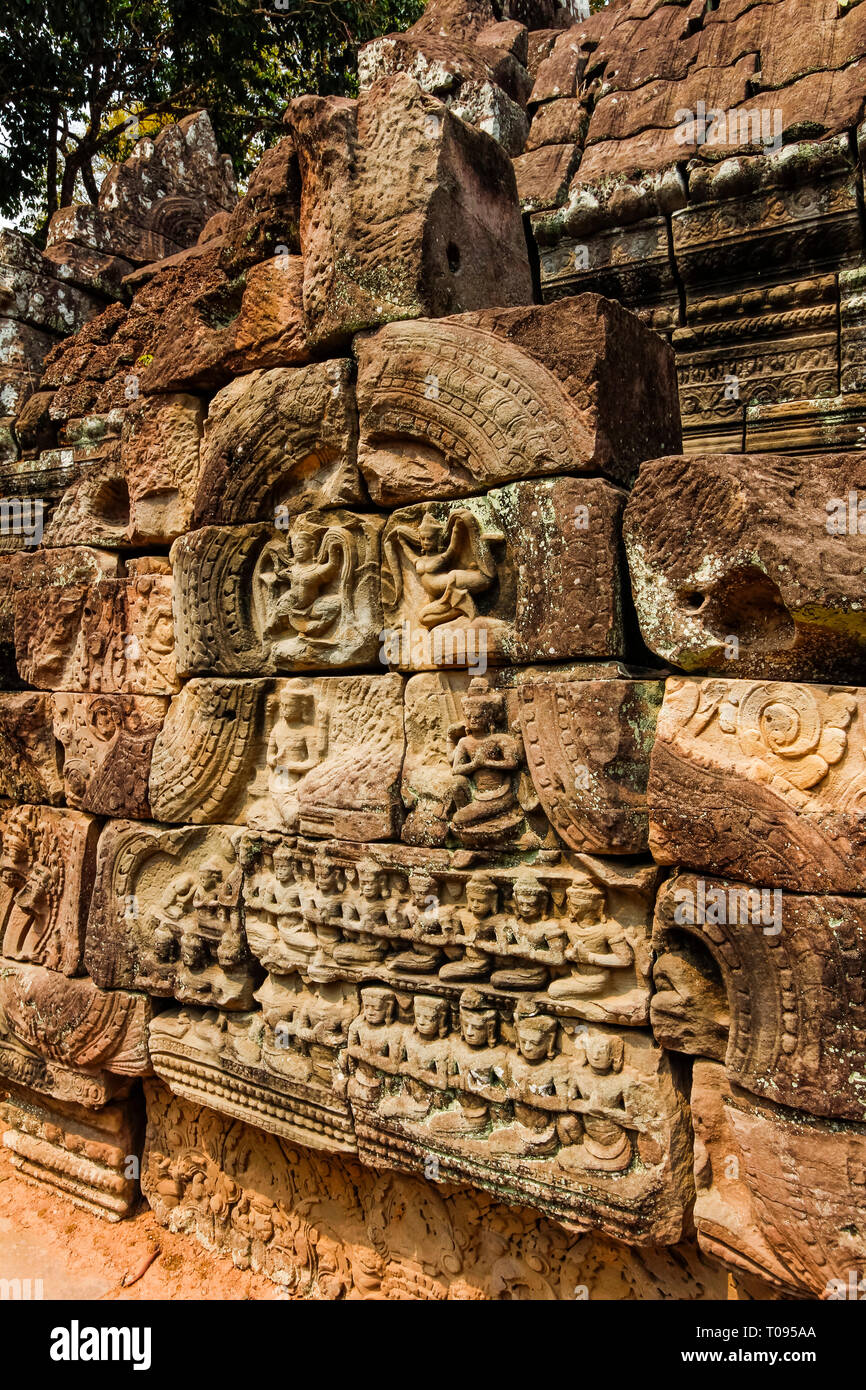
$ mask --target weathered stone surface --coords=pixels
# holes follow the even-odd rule
[[[379,572],[380,540],[385,518],[337,510],[311,511],[291,520],[288,530],[264,524],[241,527],[205,527],[176,541],[171,551],[176,599],[178,670],[184,675],[212,672],[223,674],[263,674],[371,664],[377,661],[382,625]]]
[[[130,544],[129,510],[129,494],[120,458],[120,449],[116,440],[111,440],[98,448],[95,457],[75,466],[72,483],[64,491],[45,528],[43,540],[47,547],[72,547],[88,541],[99,548],[124,548]]]
[[[215,396],[209,408],[202,445],[201,468],[195,495],[194,526],[267,521],[294,516],[311,508],[350,505],[365,500],[356,465],[357,427],[350,363],[344,359],[297,368],[279,368],[242,375]]]
[[[50,805],[62,805],[64,801],[64,785],[61,770],[61,755],[52,730],[52,699],[49,694],[19,693],[0,694],[0,805],[11,802]]]
[[[470,987],[509,1020],[519,1002],[546,1015],[618,1025],[643,1025],[649,1017],[649,922],[657,872],[646,860],[618,864],[592,856],[478,857],[467,865],[465,855],[398,845],[358,845],[335,841],[316,842],[250,832],[243,841],[245,920],[250,949],[268,970],[279,976],[297,971],[314,984],[362,984],[375,981],[386,990],[429,992],[457,1007],[463,987]]]
[[[860,552],[857,491],[866,476],[861,455],[847,454],[819,458],[772,455],[714,455],[658,459],[643,467],[625,513],[623,527],[637,611],[644,640],[662,658],[690,670],[714,670],[746,676],[857,683],[866,676],[866,598]]]
[[[190,1232],[207,1248],[223,1250],[240,1268],[259,1270],[301,1297],[353,1301],[530,1300],[704,1298],[725,1296],[725,1277],[712,1262],[704,1262],[688,1241],[671,1251],[646,1246],[636,1253],[593,1232],[576,1241],[572,1232],[525,1209],[494,1203],[486,1193],[437,1184],[391,1170],[378,1173],[347,1158],[329,1157],[298,1147],[215,1113],[209,1105],[177,1099],[160,1083],[147,1083],[148,1132],[141,1185],[159,1220],[168,1228]]]
[[[673,356],[669,347],[618,306],[594,295],[541,307],[485,311],[442,320],[392,324],[358,341],[359,465],[375,502],[387,506],[469,494],[519,478],[573,472],[600,473],[624,483],[632,481],[641,460],[657,455],[679,439],[678,408]]]
[[[234,848],[239,828],[226,826],[172,828],[113,820],[100,838],[96,877],[86,937],[85,961],[92,979],[104,989],[134,988],[151,994],[233,1011],[250,1009],[262,973],[250,959],[242,922],[240,873]]]
[[[476,666],[480,657],[493,664],[572,658],[600,658],[621,656],[623,643],[620,610],[620,579],[615,539],[624,493],[602,480],[557,478],[516,483],[461,502],[434,502],[396,511],[390,517],[383,536],[382,599],[386,634],[382,658],[405,669]]]
[[[120,455],[124,479],[129,496],[129,540],[136,545],[171,543],[191,525],[194,499],[200,471],[199,453],[205,413],[204,403],[196,396],[180,393],[140,399],[132,403],[124,415]]]
[[[22,1087],[59,1102],[69,1102],[86,1107],[90,1111],[101,1109],[112,1100],[126,1095],[132,1083],[131,1078],[113,1075],[105,1071],[83,1072],[74,1067],[41,1055],[26,1045],[11,1032],[0,1009],[0,1091],[8,1091],[13,1087]]]
[[[22,320],[38,330],[56,334],[74,333],[103,308],[104,300],[74,286],[56,279],[41,271],[9,266],[0,263],[0,314],[4,318]]]
[[[147,1029],[152,1010],[147,996],[120,990],[102,991],[88,977],[70,978],[54,970],[3,959],[0,963],[0,1009],[7,1031],[39,1056],[101,1079],[104,1071],[128,1078],[150,1074],[147,1046]]]
[[[144,1116],[141,1102],[114,1102],[97,1112],[71,1102],[52,1100],[15,1086],[10,1097],[0,1103],[0,1119],[4,1125],[3,1144],[11,1151],[13,1167],[25,1178],[53,1196],[59,1193],[74,1205],[111,1222],[129,1216],[138,1199],[139,1182],[131,1177],[130,1158],[140,1158],[144,1134]]]
[[[529,150],[515,159],[514,164],[520,207],[525,214],[561,206],[566,200],[571,180],[579,164],[581,151],[578,145],[570,143],[548,144]]]
[[[722,1066],[702,1061],[695,1064],[691,1105],[696,1138],[695,1175],[697,1194],[695,1217],[699,1243],[704,1252],[734,1270],[759,1277],[784,1295],[805,1298],[849,1297],[851,1271],[857,1283],[866,1273],[866,1250],[861,1229],[866,1171],[866,1129],[861,1125],[831,1124],[767,1102],[760,1102],[726,1080]]]
[[[31,962],[74,976],[81,971],[84,930],[93,880],[98,824],[91,816],[47,807],[19,805],[0,814],[0,954],[8,960]]]
[[[170,694],[179,688],[176,675],[172,613],[172,582],[169,575],[154,573],[126,579],[104,579],[90,585],[74,584],[59,588],[49,609],[36,609],[27,593],[16,597],[15,640],[20,675],[36,688],[106,693]]]
[[[293,140],[288,135],[266,152],[250,177],[246,192],[226,220],[221,251],[221,262],[230,275],[242,273],[251,265],[278,255],[298,254],[300,250],[299,230],[301,193],[300,174]]]
[[[168,704],[165,697],[109,694],[95,695],[56,693],[52,696],[54,733],[63,750],[62,778],[68,804],[98,815],[149,818],[148,784],[154,743],[162,726]]]
[[[597,853],[631,854],[646,849],[648,827],[645,794],[657,712],[664,690],[660,682],[619,679],[616,665],[499,670],[480,680],[467,673],[417,675],[407,683],[405,701],[407,750],[403,768],[403,796],[408,813],[401,836],[407,843],[475,847],[557,845],[559,836],[572,849]]]
[[[132,262],[119,256],[80,246],[70,241],[58,241],[46,247],[43,257],[43,265],[59,281],[68,283],[86,291],[94,292],[108,299],[122,300],[124,296],[123,281],[133,270]]]
[[[155,748],[150,784],[150,799],[157,819],[175,822],[224,822],[354,840],[389,839],[398,832],[400,817],[400,776],[404,753],[402,679],[395,674],[267,681],[200,679],[190,681],[174,700]]]
[[[78,546],[73,548],[50,550],[38,550],[26,553],[0,555],[0,644],[11,644],[14,636],[15,606],[18,595],[31,595],[28,601],[33,608],[33,591],[40,594],[54,589],[117,575],[119,568],[119,556],[90,547]]]
[[[658,863],[674,863],[766,887],[775,886],[797,892],[862,892],[866,838],[861,805],[866,776],[862,730],[866,693],[861,689],[798,685],[778,682],[671,679],[667,682],[652,755],[647,797],[650,815],[650,848]]]
[[[472,129],[404,74],[377,83],[356,102],[344,98],[302,97],[291,103],[288,117],[298,152],[302,176],[301,243],[304,255],[303,304],[311,341],[319,347],[343,344],[356,331],[399,318],[435,317],[497,304],[506,306],[532,302],[532,286],[513,173],[507,155],[491,136]]]
[[[729,1079],[754,1095],[830,1118],[866,1121],[866,1081],[860,1072],[866,1015],[863,980],[866,961],[866,901],[837,895],[814,896],[755,889],[725,880],[681,874],[664,884],[657,901],[653,943],[664,972],[678,953],[680,942],[692,938],[699,943],[700,957],[715,963],[704,970],[706,982],[691,999],[683,997],[676,1011],[667,995],[653,995],[652,1014],[655,1036],[665,1045],[714,1058],[720,1031],[719,983],[722,979],[730,1022],[724,1066]],[[693,1036],[683,1038],[678,1018]],[[696,961],[686,953],[685,971]]]

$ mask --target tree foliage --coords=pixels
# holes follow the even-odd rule
[[[280,137],[282,112],[289,99],[303,92],[351,94],[356,90],[355,64],[358,45],[376,35],[407,27],[421,14],[422,0],[255,0],[28,0],[4,0],[0,37],[0,215],[22,218],[38,232],[57,208],[78,199],[96,200],[100,170],[129,153],[133,135],[150,132],[203,106],[209,110],[220,148],[231,155],[241,179],[250,171],[265,147]]]

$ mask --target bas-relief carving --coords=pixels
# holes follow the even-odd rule
[[[61,773],[59,750],[54,738],[52,727],[52,697],[48,694],[24,692],[0,694],[0,805],[11,803],[32,803],[46,805],[62,805],[64,801],[64,785]]]
[[[0,957],[42,965],[72,976],[81,971],[84,928],[94,871],[98,823],[87,814],[44,807],[21,805],[0,814]]]
[[[172,694],[178,687],[175,660],[171,578],[155,571],[117,580],[106,579],[89,586],[71,585],[58,589],[50,605],[34,605],[31,594],[19,594],[16,601],[15,638],[19,672],[25,681],[44,689],[151,695]]]
[[[155,749],[149,789],[155,816],[168,821],[225,821],[270,830],[298,831],[357,840],[388,839],[398,831],[400,815],[399,781],[404,749],[402,679],[392,674],[260,681],[204,679],[190,681],[174,700]]]
[[[104,989],[132,988],[184,1002],[236,1011],[249,1010],[261,973],[250,958],[244,931],[241,901],[241,872],[235,852],[240,828],[227,826],[170,828],[113,821],[100,838],[96,877],[86,937],[85,960],[92,978]]]
[[[53,730],[63,749],[63,780],[68,804],[101,815],[146,818],[150,816],[148,785],[153,747],[168,707],[168,699],[158,696],[57,694],[53,696]]]
[[[727,1079],[720,1064],[699,1060],[694,1066],[691,1105],[695,1134],[696,1225],[700,1247],[706,1254],[738,1272],[756,1276],[785,1297],[820,1298],[849,1296],[851,1271],[858,1282],[866,1275],[866,1244],[862,1231],[866,1178],[866,1128],[861,1124],[832,1123],[768,1102],[760,1102]]]
[[[144,1121],[140,1098],[137,1104],[113,1102],[94,1112],[70,1100],[53,1101],[13,1085],[11,1097],[0,1103],[0,1116],[6,1129],[2,1142],[11,1153],[13,1167],[28,1181],[47,1189],[52,1195],[59,1193],[75,1205],[103,1219],[117,1222],[130,1214],[138,1199],[139,1182],[129,1176],[129,1157],[141,1155]]]
[[[392,665],[413,669],[473,665],[480,652],[491,664],[573,657],[602,658],[621,654],[622,638],[615,532],[624,494],[603,480],[559,478],[517,483],[465,501],[428,503],[393,511],[383,534],[382,597],[385,625],[391,631],[383,652]]]
[[[171,549],[176,591],[178,666],[182,673],[267,674],[345,666],[373,665],[377,661],[382,623],[379,584],[380,535],[385,519],[337,510],[307,513],[291,522],[288,531],[265,525],[240,528],[206,527],[179,540]]]
[[[123,990],[100,990],[88,977],[72,978],[40,966],[0,958],[0,1014],[5,1020],[5,1028],[12,1036],[45,1060],[101,1077],[106,1071],[126,1078],[151,1074],[147,1046],[147,1027],[152,1012],[148,997]]]
[[[551,827],[572,850],[618,854],[640,852],[647,844],[646,785],[656,712],[664,689],[661,683],[617,679],[617,668],[585,667],[492,671],[485,677],[471,677],[468,673],[416,675],[407,684],[405,698],[407,752],[403,770],[403,798],[408,812],[401,836],[406,842],[420,844],[459,844],[468,848],[554,846],[559,842]]]
[[[675,1008],[669,990],[653,994],[651,1016],[656,1037],[664,1046],[715,1058],[722,1012],[729,1014],[727,1045],[720,1053],[729,1078],[751,1093],[822,1116],[866,1122],[866,1081],[860,1069],[866,1026],[866,902],[861,898],[794,894],[755,889],[720,879],[698,880],[694,875],[680,874],[663,885],[657,900],[654,933],[656,990],[665,982],[674,984],[696,963],[702,979],[690,999],[685,993]],[[681,939],[700,942],[701,958],[686,954],[684,967],[677,967]],[[683,1037],[682,1028],[693,1029],[691,1039]],[[720,1009],[719,984],[726,996]]]
[[[237,1266],[261,1271],[298,1296],[331,1300],[573,1300],[581,1287],[592,1298],[720,1297],[724,1294],[725,1275],[699,1256],[690,1240],[669,1253],[665,1247],[643,1247],[637,1253],[594,1232],[578,1235],[528,1209],[501,1204],[483,1189],[440,1183],[393,1170],[378,1172],[341,1155],[331,1156],[255,1130],[173,1094],[158,1083],[147,1083],[148,1131],[142,1173],[143,1191],[163,1225],[194,1234],[205,1246],[229,1253]]]
[[[795,684],[784,682],[668,678],[652,756],[648,794],[651,849],[658,863],[672,863],[795,892],[861,892],[866,850],[861,805],[866,787],[866,759],[862,734],[864,692],[860,688]]]
[[[455,1001],[468,983],[512,1008],[528,991],[554,1014],[617,1024],[644,1024],[648,1018],[650,957],[647,930],[657,873],[651,864],[616,864],[588,856],[575,856],[566,864],[558,852],[538,854],[535,862],[499,861],[480,855],[467,867],[465,855],[393,845],[365,846],[249,834],[241,840],[246,930],[251,950],[269,971],[288,974],[295,970],[317,982],[378,980],[397,989],[422,984]]]

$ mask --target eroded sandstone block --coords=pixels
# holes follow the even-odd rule
[[[866,1129],[861,1125],[831,1123],[756,1099],[727,1080],[721,1065],[699,1060],[694,1067],[691,1103],[695,1134],[696,1225],[701,1249],[733,1270],[758,1276],[787,1297],[846,1297],[851,1270],[858,1282],[866,1272],[866,1246],[861,1229],[866,1180]]]
[[[291,521],[287,529],[264,524],[241,527],[204,527],[176,541],[171,552],[176,597],[178,670],[183,676],[203,673],[260,675],[377,663],[382,625],[379,570],[380,540],[385,518],[338,510],[309,512]]]
[[[0,958],[40,964],[73,976],[81,970],[84,931],[94,870],[98,824],[90,815],[42,806],[19,805],[0,814]]]
[[[645,1246],[637,1253],[592,1231],[576,1241],[572,1232],[530,1210],[493,1202],[490,1196],[466,1186],[451,1187],[391,1170],[376,1172],[347,1158],[318,1154],[305,1145],[296,1147],[214,1112],[210,1106],[178,1098],[157,1081],[147,1083],[148,1131],[142,1173],[142,1188],[162,1225],[194,1234],[204,1245],[230,1254],[237,1267],[261,1271],[300,1296],[337,1300],[433,1300],[621,1298],[724,1297],[725,1277],[712,1262],[704,1262],[688,1241],[673,1252]]]
[[[61,773],[59,751],[52,731],[52,704],[51,695],[23,692],[0,695],[0,804],[23,803],[62,805],[64,801],[64,785]]]
[[[624,514],[623,527],[637,612],[644,640],[659,656],[689,670],[713,670],[750,677],[858,682],[866,678],[866,600],[857,492],[866,479],[862,455],[801,456],[717,454],[654,460],[643,467]]]
[[[724,1060],[728,1079],[755,1095],[824,1117],[866,1121],[866,1081],[861,1070],[866,1023],[866,902],[861,898],[833,895],[809,896],[778,890],[761,890],[727,880],[679,874],[663,885],[656,903],[653,943],[657,956],[651,1014],[655,1036],[664,1047]]]
[[[40,593],[75,584],[85,584],[103,577],[113,577],[119,573],[120,557],[110,552],[82,546],[63,549],[43,550],[0,556],[0,643],[11,644],[14,638],[15,605],[17,594],[28,594],[31,608],[40,606],[33,602],[33,590]],[[45,599],[45,606],[54,602],[54,594],[48,593]]]
[[[291,831],[356,840],[389,839],[398,832],[400,817],[400,777],[405,745],[403,730],[403,681],[398,675],[275,680],[194,679],[174,699],[154,752],[149,793],[155,817],[165,821],[238,823],[273,831]]]
[[[398,845],[316,841],[251,832],[243,838],[245,924],[251,951],[272,974],[299,973],[318,984],[379,982],[387,991],[431,992],[455,1005],[467,985],[510,1018],[518,1002],[529,1003],[541,1013],[618,1025],[642,1025],[648,1018],[650,957],[648,947],[656,868],[645,860],[617,863],[586,855],[476,856]]]
[[[147,1027],[153,1010],[147,996],[122,990],[101,991],[88,977],[70,978],[56,970],[2,958],[0,962],[0,1010],[7,1032],[38,1056],[101,1081],[106,1072],[126,1078],[150,1074],[147,1046]]]
[[[651,759],[647,797],[650,816],[650,848],[658,863],[675,864],[794,892],[853,892],[862,892],[866,839],[861,805],[866,776],[862,730],[866,695],[860,688],[794,684],[776,681],[668,678]]]
[[[556,846],[558,835],[571,849],[595,853],[630,854],[647,848],[646,787],[657,712],[664,688],[661,682],[621,679],[622,667],[600,665],[503,669],[478,679],[468,672],[419,674],[408,680],[405,697],[406,755],[402,776],[403,797],[408,813],[401,836],[407,843],[433,845],[453,844],[473,848]]]
[[[148,784],[154,743],[162,726],[168,704],[166,697],[122,695],[94,695],[55,693],[53,698],[53,726],[56,737],[63,749],[63,783],[68,804],[98,815],[149,818]]]
[[[350,361],[342,359],[298,368],[276,368],[242,375],[216,395],[209,408],[202,448],[201,471],[195,496],[194,525],[258,522],[293,516],[312,508],[351,505],[365,500],[356,466],[357,430]]]
[[[106,1071],[82,1072],[76,1068],[40,1054],[24,1043],[12,1032],[0,1009],[0,1089],[9,1089],[13,1084],[61,1102],[71,1102],[91,1110],[101,1109],[112,1100],[125,1097],[132,1083],[130,1078],[114,1075]]]
[[[495,665],[552,659],[617,657],[622,654],[623,642],[616,534],[625,494],[602,479],[557,478],[516,483],[464,501],[425,503],[393,512],[382,537],[382,599],[385,628],[382,658],[405,670],[475,666],[482,660]]]
[[[126,579],[102,579],[91,585],[73,584],[55,590],[50,606],[36,606],[27,592],[16,597],[15,642],[20,676],[40,689],[152,695],[171,694],[178,688],[175,663],[171,576],[161,573],[143,573]]]
[[[97,1112],[68,1101],[48,1100],[43,1096],[15,1087],[11,1096],[0,1104],[0,1120],[5,1128],[3,1143],[11,1152],[13,1166],[27,1180],[106,1220],[117,1221],[129,1215],[138,1197],[139,1182],[131,1176],[131,1159],[140,1159],[144,1134],[144,1119],[142,1103],[113,1102]]]
[[[639,462],[679,446],[679,415],[673,353],[665,343],[620,306],[593,294],[548,305],[509,310],[491,309],[441,320],[394,323],[356,341],[360,426],[359,465],[375,502],[385,506],[467,495],[520,478],[563,473],[600,473],[626,484],[634,478]]]
[[[195,395],[176,393],[139,399],[131,403],[124,416],[120,457],[129,497],[129,539],[135,545],[170,543],[190,526],[196,489],[199,477],[199,452],[205,412],[205,404]]]
[[[250,1009],[261,973],[251,961],[241,918],[241,876],[234,848],[239,829],[231,826],[169,828],[115,820],[108,825],[100,838],[95,884],[85,943],[85,962],[92,978],[102,989],[133,989],[228,1010]]]
[[[492,137],[467,125],[403,73],[377,83],[356,101],[337,97],[304,96],[292,102],[287,116],[298,152],[302,181],[300,234],[304,258],[303,305],[311,343],[319,346],[343,344],[356,332],[395,319],[439,316],[498,304],[506,306],[532,302],[532,285],[512,167],[508,156]]]

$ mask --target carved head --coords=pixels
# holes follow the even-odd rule
[[[396,997],[392,990],[382,987],[368,987],[361,990],[361,998],[364,1020],[370,1026],[379,1026],[392,1023],[396,1015],[397,1007]]]
[[[589,925],[603,921],[605,916],[605,896],[603,892],[588,875],[580,874],[575,876],[574,880],[569,884],[566,895],[570,920],[576,924]]]
[[[168,963],[175,959],[176,947],[174,935],[169,928],[164,925],[159,925],[154,932],[154,950],[157,961]]]
[[[289,541],[289,545],[294,558],[302,562],[310,561],[314,555],[315,544],[313,533],[305,527],[300,527],[293,532]]]
[[[506,716],[506,704],[504,695],[491,689],[489,682],[485,677],[473,677],[470,682],[468,691],[461,701],[466,727],[470,733],[477,735],[492,731],[504,723]]]
[[[498,1017],[495,1009],[488,1006],[483,996],[478,990],[469,988],[463,991],[460,997],[459,1010],[460,1027],[463,1040],[471,1047],[476,1048],[496,1045]]]
[[[496,912],[498,905],[498,889],[496,883],[484,874],[478,873],[472,875],[466,884],[466,900],[470,911],[478,918],[484,918]]]
[[[623,1065],[624,1055],[624,1044],[622,1039],[595,1032],[587,1032],[583,1037],[583,1045],[587,1062],[592,1071],[601,1074],[620,1071]]]
[[[444,527],[438,522],[430,511],[426,511],[423,516],[418,528],[418,532],[420,540],[422,553],[430,555],[441,550]]]
[[[274,875],[280,883],[285,884],[292,882],[295,877],[295,865],[292,851],[283,845],[274,850],[273,859]]]
[[[314,877],[317,888],[326,892],[335,891],[338,885],[337,872],[337,866],[322,856],[314,861]]]
[[[198,872],[199,879],[202,889],[207,892],[213,892],[223,880],[224,867],[220,860],[212,858],[204,861],[200,866]]]
[[[413,1002],[414,1030],[425,1039],[442,1038],[449,1032],[449,1006],[446,1000],[433,996],[417,995]]]
[[[515,1015],[515,1028],[518,1047],[522,1057],[529,1062],[536,1062],[554,1057],[556,1051],[557,1031],[558,1026],[555,1019],[538,1011],[535,1003],[531,1000],[520,1000]]]
[[[541,919],[547,909],[549,898],[548,890],[533,874],[521,874],[515,881],[513,887],[513,896],[515,907],[520,917],[526,921],[531,922]]]
[[[382,875],[378,866],[371,864],[362,864],[358,871],[358,881],[361,894],[366,901],[375,901],[381,898]]]
[[[103,742],[108,742],[113,738],[118,728],[118,720],[111,701],[103,696],[92,701],[88,712],[90,725],[96,738]]]
[[[185,932],[181,939],[181,959],[185,967],[189,969],[197,969],[204,965],[206,958],[204,944],[198,936],[192,933]]]
[[[307,725],[313,723],[315,716],[315,702],[314,697],[307,687],[287,686],[282,691],[279,698],[279,710],[280,716],[287,724]]]
[[[418,908],[426,908],[429,904],[431,899],[438,899],[438,887],[437,880],[424,870],[414,870],[409,876],[408,883],[411,901]]]

